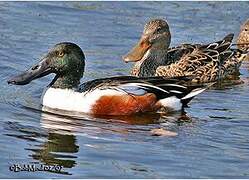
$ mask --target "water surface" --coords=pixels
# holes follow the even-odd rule
[[[248,109],[249,99],[249,63],[245,62],[241,68],[241,80],[245,83],[218,89],[208,90],[193,100],[186,111],[189,119],[184,121],[178,113],[165,117],[160,117],[156,115],[132,117],[117,117],[109,118],[84,116],[76,118],[44,113],[40,111],[39,99],[43,89],[52,79],[52,75],[35,81],[25,86],[10,86],[5,82],[8,78],[20,72],[36,62],[48,49],[58,42],[69,41],[77,43],[84,51],[87,59],[85,76],[82,81],[112,75],[127,75],[132,64],[126,64],[121,61],[121,56],[125,54],[138,39],[146,21],[154,17],[164,17],[168,20],[172,34],[172,45],[187,42],[207,42],[218,40],[227,34],[233,32],[237,35],[241,24],[248,18],[248,12],[249,2],[0,2],[0,118],[0,178],[156,178],[249,178],[249,113]],[[57,164],[63,166],[61,173],[49,172],[9,172],[9,166],[15,164],[33,164],[31,163],[52,165]],[[151,136],[150,130],[156,128],[161,128],[178,133],[173,137],[165,137]]]

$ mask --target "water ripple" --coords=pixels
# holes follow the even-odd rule
[[[128,74],[132,65],[124,63],[121,58],[134,44],[139,38],[146,21],[151,18],[162,17],[168,20],[172,34],[172,46],[185,42],[208,42],[222,38],[225,34],[233,32],[237,35],[241,24],[248,18],[248,2],[98,2],[0,2],[0,58],[0,117],[0,145],[0,177],[23,178],[134,178],[248,178],[249,147],[248,143],[249,131],[248,109],[249,97],[249,62],[244,62],[240,70],[241,74],[240,81],[215,87],[206,91],[192,101],[185,116],[177,113],[169,115],[153,114],[148,114],[129,117],[112,117],[100,116],[94,117],[83,114],[45,113],[40,105],[40,96],[44,87],[48,85],[53,76],[49,76],[35,81],[26,86],[11,86],[6,83],[7,79],[32,65],[53,45],[62,41],[73,41],[81,46],[87,57],[85,77],[82,81],[105,76]],[[28,173],[30,172],[11,173],[7,169],[12,163],[31,163],[52,165],[56,164],[64,166],[61,173],[41,172]],[[151,130],[161,128],[168,131],[176,132],[177,136],[152,136]]]

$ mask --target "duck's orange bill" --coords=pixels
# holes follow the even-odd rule
[[[135,62],[141,60],[144,55],[151,46],[150,41],[149,43],[148,38],[141,38],[140,40],[127,55],[123,56],[123,60],[126,62]]]

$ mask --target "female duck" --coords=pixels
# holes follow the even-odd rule
[[[246,55],[239,50],[233,50],[230,48],[233,37],[233,34],[227,35],[223,40],[205,45],[195,44],[194,45],[188,44],[184,44],[177,47],[169,48],[171,37],[170,31],[167,22],[161,19],[150,20],[145,26],[143,33],[137,45],[125,56],[123,58],[125,62],[136,62],[131,72],[132,75],[143,77],[150,76],[160,76],[171,77],[191,75],[195,77],[192,81],[199,82],[212,82],[223,78],[238,71],[241,62]]]
[[[95,80],[86,82],[79,86],[80,80],[83,75],[85,63],[85,57],[80,47],[75,44],[66,42],[55,45],[40,62],[21,74],[9,80],[7,83],[19,85],[24,85],[29,83],[33,80],[47,75],[51,73],[56,73],[55,77],[43,93],[41,104],[46,107],[56,109],[102,115],[128,115],[141,112],[155,112],[162,109],[176,111],[180,110],[196,95],[204,91],[205,87],[201,85],[195,86],[187,86],[183,85],[184,77],[169,79],[165,79],[158,77],[139,78],[130,76],[120,76]]]
[[[239,35],[237,39],[238,48],[239,48],[245,51],[249,49],[249,19],[246,20],[246,21],[241,27]]]
[[[244,51],[248,51],[249,49],[249,19],[246,20],[246,21],[241,27],[239,35],[237,39],[237,42],[238,48]],[[246,55],[248,56],[244,59],[249,60],[249,55]]]

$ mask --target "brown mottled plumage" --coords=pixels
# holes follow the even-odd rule
[[[233,34],[228,34],[223,40],[213,43],[206,45],[197,46],[193,51],[182,56],[180,60],[176,62],[166,66],[159,66],[156,70],[156,76],[162,76],[171,77],[187,75],[191,75],[195,77],[193,81],[198,83],[203,82],[211,82],[219,80],[236,73],[239,71],[239,68],[243,59],[246,55],[241,52],[243,51],[238,50],[234,50],[230,49],[231,43],[233,38]]]
[[[239,35],[237,39],[238,48],[242,50],[248,50],[249,48],[249,19],[247,19],[247,20],[241,27]]]
[[[157,76],[175,77],[178,76],[188,76],[190,75],[195,77],[192,81],[201,83],[206,82],[211,82],[226,78],[229,75],[236,73],[241,63],[242,57],[245,57],[241,50],[234,50],[230,48],[233,37],[233,34],[227,35],[223,40],[204,45],[196,44],[183,44],[177,47],[169,48],[171,37],[169,27],[166,21],[160,19],[150,20],[145,26],[143,33],[139,42],[127,55],[123,57],[125,62],[129,62],[133,61],[136,62],[131,72],[132,75],[143,77],[156,75]]]
[[[247,51],[249,50],[249,19],[247,19],[247,20],[241,27],[239,35],[237,39],[238,48],[242,50]],[[249,56],[248,54],[246,58],[245,56],[245,60],[249,61]]]

